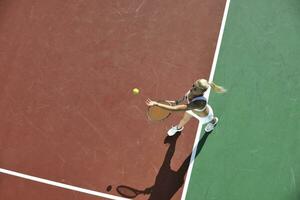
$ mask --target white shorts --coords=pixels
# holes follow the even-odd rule
[[[205,106],[208,108],[208,115],[204,117],[200,117],[199,115],[199,111],[194,110],[190,110],[186,112],[188,113],[196,118],[203,124],[205,124],[211,121],[212,119],[213,121],[214,115],[213,111],[210,105]]]

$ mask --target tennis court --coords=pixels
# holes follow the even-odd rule
[[[128,198],[118,192],[117,187],[130,188],[138,200],[258,199],[267,200],[299,199],[300,145],[299,126],[295,121],[299,116],[299,42],[299,21],[300,3],[296,0],[264,2],[256,1],[203,0],[199,1],[148,1],[144,0],[102,1],[11,1],[5,0],[0,2],[0,82],[0,199],[10,200],[23,199],[65,200],[72,199],[85,200],[108,199],[123,200]],[[180,134],[167,138],[166,131],[181,118],[181,113],[174,113],[162,122],[150,122],[146,114],[145,99],[179,99],[197,78],[210,79],[225,86],[229,91],[223,95],[209,93],[209,101],[220,121],[213,134],[204,134],[201,126],[195,118]],[[131,90],[137,86],[141,94],[133,95]]]

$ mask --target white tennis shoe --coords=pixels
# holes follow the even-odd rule
[[[218,123],[218,119],[219,118],[215,117],[215,122],[214,123],[210,122],[206,125],[205,130],[205,132],[209,133],[209,132],[213,131],[213,130],[217,124]]]
[[[180,132],[185,128],[183,127],[182,126],[179,130],[177,126],[173,126],[173,127],[169,129],[167,133],[169,135],[167,136],[172,136],[179,132]]]

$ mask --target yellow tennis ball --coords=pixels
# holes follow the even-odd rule
[[[133,94],[135,95],[139,94],[140,90],[138,88],[134,88],[132,91]]]

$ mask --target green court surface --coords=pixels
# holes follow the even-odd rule
[[[269,0],[265,1],[257,0],[231,0],[230,6],[217,65],[214,78],[215,82],[225,86],[229,91],[224,94],[210,94],[210,103],[214,108],[215,113],[220,119],[218,126],[214,132],[208,138],[202,150],[195,161],[186,199],[193,200],[300,200],[300,135],[299,130],[300,108],[299,104],[300,96],[300,0]]]

